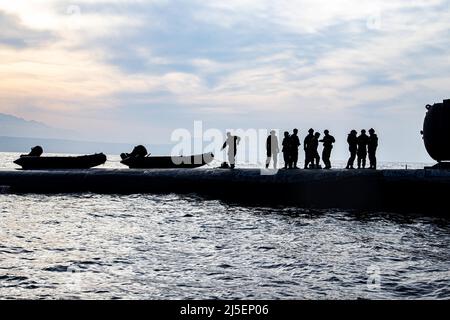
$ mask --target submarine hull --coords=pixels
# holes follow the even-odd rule
[[[426,150],[433,159],[439,162],[446,161],[450,161],[450,100],[444,100],[443,103],[436,103],[433,105],[427,105],[427,111],[424,122],[423,129],[423,138]]]
[[[448,198],[450,191],[450,172],[445,170],[281,170],[269,176],[264,170],[252,169],[219,170],[213,169],[186,170],[182,169],[126,170],[91,169],[87,170],[57,170],[26,171],[22,170],[6,171],[0,170],[0,193],[43,193],[47,194],[78,193],[127,194],[163,193],[194,194],[210,199],[215,199],[227,202],[261,206],[290,206],[307,208],[354,209],[412,213],[423,213],[427,215],[449,215],[450,205]]]

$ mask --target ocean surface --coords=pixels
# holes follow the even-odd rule
[[[194,196],[137,194],[133,195],[105,195],[89,194],[31,195],[0,194],[0,299],[55,299],[341,299],[450,299],[450,220],[442,217],[394,214],[385,212],[372,212],[333,210],[314,210],[290,207],[252,207],[240,206]],[[16,168],[11,162],[18,154],[0,153],[0,170]],[[424,164],[384,163],[383,168],[421,168]],[[103,166],[110,168],[122,167],[116,157],[109,157],[112,161]]]

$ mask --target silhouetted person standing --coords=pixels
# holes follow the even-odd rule
[[[370,169],[375,169],[377,168],[377,164],[376,153],[378,145],[378,137],[373,128],[372,127],[369,131],[368,148],[368,154],[370,165]]]
[[[304,168],[307,169],[309,165],[309,164],[313,162],[313,157],[311,153],[311,150],[310,145],[314,136],[314,131],[312,128],[308,130],[308,135],[305,137],[304,142],[305,159],[305,163]]]
[[[310,152],[312,159],[312,167],[316,169],[319,169],[320,167],[320,158],[318,150],[320,134],[319,132],[316,132],[310,143],[309,148],[310,148]],[[315,164],[314,162],[315,160]]]
[[[298,129],[294,129],[293,132],[294,133],[290,136],[291,140],[290,144],[291,150],[291,154],[290,158],[292,163],[291,166],[291,168],[298,169],[297,165],[298,159],[298,147],[301,145],[300,142],[298,135]]]
[[[352,130],[348,135],[347,140],[349,147],[350,157],[347,164],[346,169],[354,169],[354,162],[356,158],[358,143],[357,136],[357,132],[356,130]]]
[[[273,165],[274,169],[277,169],[277,163],[279,151],[279,147],[278,138],[275,131],[273,130],[272,130],[266,141],[266,147],[267,155],[266,164],[266,168],[268,168],[270,164],[271,158],[273,158]]]
[[[362,168],[364,169],[366,165],[367,151],[367,147],[369,138],[366,133],[366,130],[363,129],[357,139],[357,144],[358,146],[357,151],[358,165],[358,169]]]
[[[325,169],[331,169],[331,160],[330,162],[331,152],[333,147],[333,143],[335,143],[335,138],[329,134],[329,130],[325,130],[323,139],[318,141],[323,143],[323,147],[322,158],[325,165]]]
[[[237,146],[239,143],[241,139],[240,137],[231,135],[230,131],[227,134],[227,138],[223,145],[221,150],[224,150],[228,145],[228,158],[230,165],[230,166],[233,170],[235,167],[235,159],[237,151]]]
[[[285,163],[284,168],[286,169],[291,168],[292,164],[291,157],[291,139],[288,131],[284,132],[284,138],[282,142],[282,148],[284,163]]]

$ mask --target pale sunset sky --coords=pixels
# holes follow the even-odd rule
[[[407,1],[399,0],[187,0],[180,1],[162,0],[137,1],[111,0],[94,1],[82,0],[65,1],[61,0],[0,0],[0,112],[42,122],[52,127],[69,129],[79,133],[80,139],[127,142],[145,139],[150,143],[168,143],[172,131],[177,128],[192,129],[194,120],[202,120],[205,128],[232,129],[262,128],[288,130],[298,127],[302,138],[310,127],[320,130],[329,129],[339,142],[338,152],[344,155],[347,149],[345,139],[349,129],[376,128],[380,137],[380,153],[385,160],[428,161],[420,135],[426,104],[450,98],[450,0]]]

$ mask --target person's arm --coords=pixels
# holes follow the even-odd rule
[[[227,145],[227,141],[225,141],[221,149],[222,150],[224,150],[225,149]]]
[[[241,140],[241,138],[237,136],[236,135],[237,141],[236,140],[237,144],[239,144]]]

